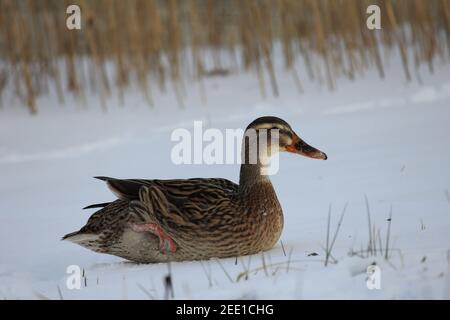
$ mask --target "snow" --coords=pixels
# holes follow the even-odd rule
[[[70,98],[60,107],[54,95],[39,98],[40,114],[34,118],[18,107],[10,89],[5,95],[0,115],[0,299],[164,299],[167,295],[163,280],[169,270],[167,264],[137,265],[113,256],[98,254],[60,239],[62,235],[80,228],[92,212],[81,211],[85,205],[115,199],[104,184],[90,178],[99,175],[123,178],[158,178],[223,177],[237,182],[239,166],[235,165],[174,165],[170,159],[172,129],[181,128],[192,129],[194,120],[202,120],[209,128],[244,128],[254,118],[264,115],[275,115],[287,120],[302,138],[328,154],[328,161],[319,161],[283,154],[280,158],[280,171],[272,180],[285,213],[285,227],[279,245],[263,255],[228,259],[170,264],[175,299],[266,299],[330,298],[389,299],[450,299],[450,134],[450,66],[441,64],[432,75],[420,68],[417,73],[419,80],[408,83],[404,80],[400,59],[394,56],[384,81],[379,79],[374,69],[355,81],[339,80],[335,92],[302,78],[305,93],[299,93],[289,72],[277,66],[280,96],[262,98],[254,74],[244,74],[210,78],[206,81],[207,103],[202,104],[197,83],[186,83],[187,96],[183,110],[179,108],[173,95],[153,92],[154,108],[149,107],[140,93],[131,89],[125,97],[125,108],[114,98],[107,100],[108,111],[102,113],[98,96],[89,96],[86,107]],[[390,257],[387,262],[382,255],[364,257],[350,256],[349,252],[367,248],[369,237],[365,195],[369,202],[372,223],[385,244],[389,213],[392,206]],[[331,255],[338,261],[324,266],[328,208],[332,204],[331,235],[336,228],[341,211],[347,202],[348,206]],[[68,290],[66,269],[70,265],[77,265],[85,271],[80,290]],[[381,271],[381,290],[368,290],[366,268],[375,262]]]

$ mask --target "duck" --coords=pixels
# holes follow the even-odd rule
[[[288,123],[280,118],[272,116],[263,116],[252,121],[245,130],[242,142],[240,171],[238,184],[224,178],[197,178],[164,180],[122,179],[100,176],[95,178],[104,181],[117,198],[113,201],[88,206],[83,209],[98,209],[80,230],[67,234],[61,238],[96,252],[113,255],[138,263],[158,263],[162,262],[203,260],[251,255],[272,249],[280,238],[284,223],[283,212],[267,170],[271,158],[277,153],[286,152],[326,161],[327,154],[309,145],[297,135]],[[259,147],[256,157],[252,156]]]

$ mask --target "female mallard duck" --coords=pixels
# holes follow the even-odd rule
[[[326,154],[310,146],[298,137],[287,122],[275,117],[262,117],[253,121],[247,128],[244,134],[239,184],[221,178],[205,178],[162,180],[147,180],[135,179],[123,180],[105,177],[96,178],[106,181],[107,185],[118,198],[114,202],[93,205],[86,208],[102,208],[91,216],[86,225],[78,231],[66,235],[62,238],[79,244],[96,252],[112,254],[130,260],[144,263],[208,259],[214,257],[230,257],[253,254],[271,249],[279,239],[283,226],[283,215],[281,207],[269,178],[265,173],[266,159],[278,152],[286,151],[317,159],[327,159]],[[251,161],[251,153],[255,146],[265,149],[257,152],[256,161]],[[265,143],[259,143],[263,139],[267,139]],[[248,134],[255,131],[256,135]],[[278,135],[278,139],[272,139]]]

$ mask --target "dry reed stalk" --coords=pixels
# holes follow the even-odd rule
[[[15,28],[15,34],[14,38],[18,40],[16,49],[18,56],[22,57],[19,64],[20,72],[23,78],[24,83],[26,91],[26,96],[25,98],[26,104],[32,114],[37,114],[37,109],[35,103],[35,94],[31,70],[32,56],[32,52],[30,44],[31,40],[31,36],[30,33],[31,29],[28,25],[28,21],[25,16],[25,12],[18,13]],[[30,4],[27,2],[23,4]]]
[[[160,11],[157,5],[156,0],[151,0],[147,3],[149,16],[148,18],[150,23],[149,28],[149,41],[151,45],[151,52],[150,57],[153,70],[154,69],[157,76],[160,90],[165,91],[165,84],[166,80],[165,75],[165,70],[161,62],[161,56],[163,48],[163,29],[161,20]]]
[[[178,2],[175,0],[168,0],[168,48],[167,48],[169,59],[170,65],[171,79],[174,90],[177,100],[179,106],[183,108],[184,107],[182,94],[180,68],[180,58],[179,60],[181,45],[181,34],[179,22],[178,11]]]
[[[47,34],[48,52],[47,61],[49,69],[49,75],[53,78],[56,89],[57,94],[60,104],[64,103],[64,93],[62,83],[61,74],[58,65],[58,54],[56,45],[57,41],[57,36],[56,31],[57,25],[55,21],[55,17],[49,13],[50,9],[48,6],[48,2],[44,2],[43,17],[43,28],[47,30]]]
[[[215,0],[206,0],[206,26],[205,30],[207,34],[207,43],[212,50],[214,69],[221,68],[220,58],[218,49],[220,48],[219,20],[220,19],[216,12],[216,5]]]
[[[400,26],[398,25],[396,15],[393,8],[391,0],[384,2],[386,9],[388,18],[394,30],[394,36],[396,39],[400,52],[404,70],[407,80],[410,81],[411,79],[408,63],[408,59],[406,49],[404,37],[404,33],[399,31],[402,31]],[[400,35],[397,33],[401,33]]]
[[[391,205],[390,209],[388,221],[388,228],[386,236],[386,240],[385,255],[385,259],[388,260],[389,258],[389,253],[390,235],[391,231],[392,213],[392,207]]]
[[[258,48],[258,26],[255,20],[255,2],[253,1],[239,1],[240,24],[241,38],[241,45],[243,46],[244,62],[245,68],[247,69],[254,65],[257,75],[260,91],[263,98],[266,98],[265,81],[261,61],[261,54]]]
[[[272,9],[268,1],[270,0],[265,0],[259,7],[258,5],[259,10],[256,10],[258,24],[259,24],[262,35],[261,45],[262,47],[263,55],[269,75],[273,94],[275,97],[279,97],[279,91],[274,69],[272,58],[272,45],[274,41],[273,38],[273,32],[270,23],[267,22],[271,20],[270,12],[272,12]]]
[[[67,80],[68,90],[78,95],[79,95],[82,89],[82,81],[78,79],[77,69],[76,62],[76,49],[78,44],[75,31],[65,33],[64,35],[60,30],[57,35],[58,42],[60,46],[59,50],[61,51],[62,55],[65,59],[66,70],[67,76]],[[55,21],[55,30],[59,30],[61,27],[56,27],[57,23]],[[69,0],[65,0],[65,5],[69,5]]]
[[[101,45],[101,41],[97,34],[99,29],[101,28],[98,22],[96,23],[94,7],[96,5],[86,0],[80,0],[81,5],[83,8],[87,26],[86,27],[87,48],[90,56],[92,57],[92,63],[94,64],[94,68],[97,72],[97,74],[92,74],[91,83],[95,86],[100,85],[100,95],[101,103],[103,110],[107,111],[106,100],[106,96],[108,95],[109,87],[107,78],[103,63],[103,55]],[[100,81],[97,81],[97,76],[99,76]]]
[[[446,38],[447,46],[447,57],[449,57],[450,55],[450,5],[449,1],[445,0],[441,0],[441,4],[438,11],[443,12],[443,20],[442,24],[444,25],[445,29]]]
[[[317,37],[317,51],[322,57],[325,64],[327,84],[330,89],[334,88],[333,80],[331,74],[329,56],[329,51],[325,50],[327,46],[325,32],[323,23],[326,19],[322,13],[321,2],[314,0],[310,0],[312,5],[314,18],[314,27]]]
[[[108,12],[108,31],[111,36],[110,41],[111,49],[113,57],[115,61],[116,69],[115,79],[118,92],[119,100],[122,106],[124,102],[124,93],[125,87],[128,83],[128,73],[126,69],[124,54],[124,44],[122,40],[121,33],[121,29],[122,28],[118,27],[123,25],[123,20],[121,14],[124,2],[115,0],[111,5],[111,8]]]
[[[366,35],[367,41],[366,47],[368,46],[371,51],[373,59],[374,59],[380,78],[384,79],[385,75],[385,74],[378,43],[379,43],[376,32],[369,32],[371,31],[365,29],[362,35]],[[360,10],[361,11],[368,6],[362,7],[361,5]],[[362,5],[362,2],[359,4]]]
[[[195,79],[199,82],[200,91],[200,95],[203,103],[206,104],[206,93],[202,76],[204,73],[204,69],[201,57],[200,56],[200,47],[201,43],[199,22],[198,9],[196,5],[196,0],[189,0],[188,7],[188,19],[190,31],[190,39],[192,60],[192,64],[194,67],[194,75]]]
[[[150,88],[148,84],[148,77],[150,74],[149,69],[149,65],[145,56],[149,51],[148,45],[145,37],[146,33],[145,1],[140,0],[131,3],[128,7],[129,8],[127,17],[130,28],[130,45],[132,61],[135,70],[136,70],[138,82],[145,97],[150,106],[153,106],[153,102],[151,97]]]

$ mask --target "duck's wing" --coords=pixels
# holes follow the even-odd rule
[[[155,186],[162,190],[168,197],[181,199],[185,199],[200,191],[208,191],[217,192],[221,190],[228,193],[232,193],[237,191],[238,185],[226,179],[218,178],[199,178],[183,179],[161,180],[156,179],[152,180],[140,179],[119,179],[101,176],[97,176],[95,178],[106,182],[110,190],[120,199],[134,200],[139,199],[139,191],[142,186],[146,186],[151,187]]]
[[[105,177],[97,177],[107,182],[108,186],[119,199],[127,199],[130,204],[130,211],[135,214],[137,221],[157,221],[168,233],[172,230],[191,232],[195,232],[196,229],[210,227],[220,221],[220,216],[228,213],[224,208],[229,208],[233,201],[233,196],[237,193],[238,185],[226,179],[214,178],[196,178],[190,179],[156,180],[129,179],[125,180]]]

